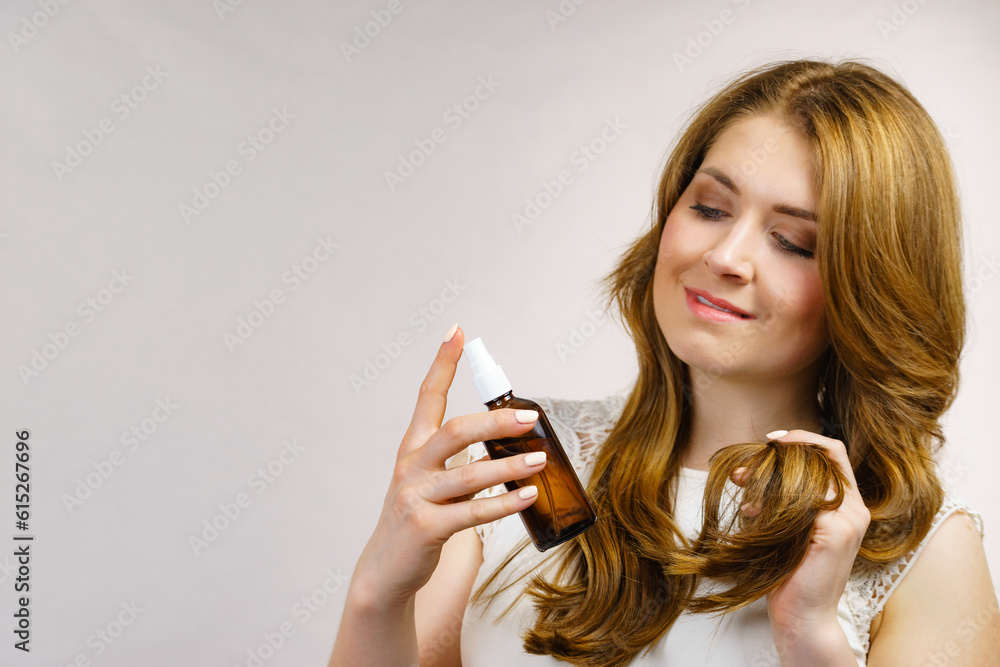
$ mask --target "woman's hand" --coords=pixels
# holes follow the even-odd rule
[[[791,577],[768,595],[768,609],[772,632],[783,665],[800,664],[818,665],[829,664],[856,664],[846,638],[837,620],[837,608],[870,521],[870,514],[857,488],[856,480],[843,442],[804,430],[794,430],[772,439],[788,442],[810,442],[824,447],[829,457],[839,465],[848,482],[841,505],[833,510],[822,510],[817,514],[806,555]],[[743,484],[742,476],[738,470],[731,479],[737,484]],[[743,508],[749,514],[768,510],[766,508]],[[833,497],[835,491],[831,488],[829,498]]]
[[[377,526],[359,560],[352,583],[361,605],[368,611],[388,610],[411,602],[414,595],[430,578],[440,558],[441,546],[456,532],[524,510],[538,497],[534,487],[527,487],[490,498],[470,499],[480,490],[505,482],[537,474],[545,465],[544,453],[521,455],[493,461],[486,457],[462,466],[446,470],[445,461],[469,445],[480,441],[520,435],[530,430],[537,418],[537,412],[503,409],[452,418],[442,425],[450,385],[463,349],[464,333],[456,326],[442,345],[420,389],[412,420],[399,448],[394,471]]]

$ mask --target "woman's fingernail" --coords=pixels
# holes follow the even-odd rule
[[[786,430],[776,430],[766,434],[767,439],[777,439],[787,435],[788,431]]]
[[[517,410],[515,413],[515,417],[516,421],[522,424],[527,424],[536,421],[538,417],[538,412],[533,410]]]
[[[534,497],[537,495],[537,487],[533,485],[530,486],[522,487],[518,492],[519,497],[522,499],[526,499]]]
[[[458,324],[454,323],[451,327],[446,334],[444,339],[444,343],[450,342],[453,338],[458,328]]]
[[[546,461],[546,453],[542,451],[537,452],[533,452],[525,456],[524,461],[527,465],[532,466],[540,465]]]

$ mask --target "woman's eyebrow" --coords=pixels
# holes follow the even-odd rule
[[[725,174],[721,171],[713,167],[707,167],[700,169],[697,173],[704,173],[712,177],[725,187],[738,196],[741,194],[740,190],[732,180]]]
[[[804,209],[783,204],[775,204],[772,208],[775,212],[815,222],[817,222],[817,217],[815,213]]]
[[[784,204],[775,204],[772,208],[777,213],[805,219],[813,222],[817,222],[817,217],[815,213],[802,208]],[[713,167],[705,167],[700,169],[695,173],[705,173],[713,178],[722,185],[738,196],[742,193],[732,180],[723,172]]]

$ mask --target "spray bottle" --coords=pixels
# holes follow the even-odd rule
[[[538,496],[534,503],[519,514],[536,548],[542,552],[580,534],[596,522],[597,517],[567,456],[544,412],[537,403],[513,395],[511,386],[501,368],[488,353],[481,339],[477,338],[465,344],[464,349],[472,369],[474,382],[484,403],[489,410],[507,408],[536,410],[539,416],[531,430],[521,436],[483,441],[489,455],[493,460],[536,451],[545,451],[548,462],[541,472],[528,478],[504,483],[510,492],[523,486],[536,485]]]

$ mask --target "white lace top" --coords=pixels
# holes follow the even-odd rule
[[[703,665],[767,667],[780,665],[770,630],[765,598],[740,610],[721,616],[682,613],[661,641],[636,657],[629,665]],[[534,613],[530,600],[522,596],[510,613],[498,620],[499,615],[523,587],[523,581],[500,594],[488,607],[468,605],[461,633],[462,667],[501,667],[566,665],[550,656],[525,654],[522,647],[522,632],[533,625]],[[880,566],[858,561],[839,604],[838,616],[860,666],[865,664],[870,642],[869,627],[935,530],[953,513],[960,510],[972,516],[982,534],[982,519],[962,502],[948,495],[924,540],[915,550],[893,563]],[[586,484],[595,455],[622,411],[624,396],[614,396],[601,400],[578,401],[538,399],[582,481]],[[477,589],[515,547],[528,539],[519,515],[514,515],[476,528],[483,542],[483,562],[473,588]],[[679,476],[675,517],[685,534],[696,537],[701,527],[702,498],[708,472],[684,468]],[[501,576],[500,582],[546,566],[544,555],[528,545]],[[470,447],[469,460],[486,454],[483,444]],[[502,485],[481,493],[493,495],[506,491]]]

